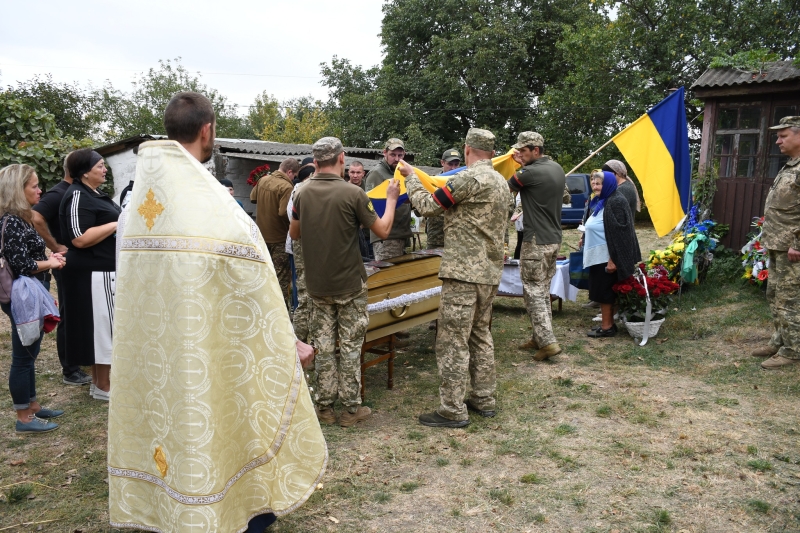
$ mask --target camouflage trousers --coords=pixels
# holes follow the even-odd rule
[[[374,256],[376,260],[386,261],[405,254],[405,239],[387,239],[382,241],[377,241],[373,243],[373,248]]]
[[[538,245],[527,241],[522,244],[520,259],[521,277],[523,288],[524,302],[532,324],[533,338],[540,348],[557,342],[552,327],[552,315],[550,295],[550,282],[556,271],[556,258],[561,245],[557,244]]]
[[[308,336],[309,299],[306,291],[306,287],[304,271],[304,263],[301,248],[300,239],[292,242],[293,253],[295,266],[297,295],[298,304],[293,313],[293,325],[296,338],[307,343]]]
[[[308,295],[312,304],[309,319],[309,337],[314,345],[319,351],[315,359],[316,381],[316,403],[323,408],[332,407],[337,397],[349,412],[355,412],[361,402],[360,392],[361,380],[361,351],[369,320],[367,309],[367,291],[366,284],[362,284],[362,290],[342,296],[317,297]],[[340,350],[338,361],[335,352],[337,338]]]
[[[426,248],[430,249],[433,248],[444,248],[444,215],[426,218]]]
[[[494,410],[496,377],[494,359],[493,340],[490,329],[493,300],[498,290],[498,285],[477,284],[444,278],[440,302],[436,346],[437,364],[441,382],[439,392],[441,406],[436,410],[441,416],[453,420],[467,420],[468,414],[464,400],[467,390],[467,380],[469,377],[471,388],[469,398],[474,406],[483,410]]]
[[[291,278],[291,268],[289,259],[289,255],[285,250],[285,242],[283,243],[268,243],[267,247],[271,257],[287,310],[291,310],[291,298],[290,294]]]
[[[768,250],[770,263],[767,290],[767,298],[770,304],[774,327],[774,332],[770,341],[770,345],[779,349],[777,355],[792,359],[800,359],[800,262],[796,263],[789,262],[787,251]]]

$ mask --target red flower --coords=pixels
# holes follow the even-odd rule
[[[761,246],[759,241],[755,241],[753,245],[753,249],[757,251],[758,251],[762,250],[762,246]]]
[[[641,297],[646,297],[646,292],[644,288],[637,288],[636,290],[637,294]]]
[[[764,269],[765,270],[761,270],[758,275],[758,279],[761,281],[764,281],[768,279],[768,270]]]
[[[250,186],[255,186],[260,178],[269,173],[270,167],[268,164],[266,164],[253,169],[249,175],[247,182]]]
[[[661,294],[661,290],[657,288],[655,288],[654,290],[653,288],[652,295],[653,297],[658,298]]]
[[[630,293],[633,288],[630,285],[624,284],[619,287],[618,292],[623,293],[621,294],[626,294]]]

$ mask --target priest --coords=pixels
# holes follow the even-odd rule
[[[208,99],[198,93],[179,93],[172,98],[165,112],[165,127],[170,140],[146,142],[139,147],[135,189],[125,213],[119,246],[108,451],[110,521],[112,526],[175,532],[263,530],[273,514],[279,516],[302,506],[318,485],[327,463],[327,451],[300,364],[313,358],[312,348],[296,341],[269,253],[256,225],[202,164],[212,156],[215,122],[213,109]]]

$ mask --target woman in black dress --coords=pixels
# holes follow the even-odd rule
[[[33,168],[27,165],[13,164],[0,170],[0,227],[2,231],[2,254],[10,267],[15,279],[21,276],[34,276],[52,269],[62,269],[65,260],[59,252],[46,257],[44,240],[39,236],[32,224],[31,207],[38,203],[41,193],[38,184],[38,178]],[[10,319],[12,355],[9,373],[9,388],[17,415],[16,428],[17,433],[41,433],[57,429],[59,425],[49,420],[62,415],[63,411],[43,408],[37,401],[35,382],[35,361],[39,353],[43,332],[32,345],[23,346],[11,310],[11,304],[7,303],[0,306]]]
[[[89,148],[73,152],[68,161],[69,172],[74,181],[65,194],[60,207],[61,231],[67,246],[67,266],[63,271],[66,324],[66,357],[68,364],[92,366],[92,382],[90,393],[94,399],[109,401],[115,277],[115,256],[117,221],[121,210],[112,199],[97,188],[104,182],[107,171],[102,156]]]

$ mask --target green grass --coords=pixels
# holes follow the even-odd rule
[[[510,492],[506,489],[490,489],[489,494],[489,499],[497,501],[507,506],[513,505],[514,499]]]
[[[773,470],[773,466],[771,462],[765,459],[755,459],[747,462],[747,466],[748,466],[754,470],[761,472],[764,472]]]
[[[747,501],[747,504],[750,509],[756,512],[763,514],[767,514],[771,508],[770,504],[761,500],[752,499]]]
[[[540,484],[544,482],[542,478],[535,473],[529,473],[522,476],[519,481],[525,484]]]
[[[573,434],[577,432],[577,427],[567,424],[561,424],[556,427],[554,431],[556,434],[561,436]]]
[[[612,412],[612,410],[611,406],[605,404],[600,406],[596,409],[595,414],[599,417],[601,417],[606,418],[610,416]]]
[[[419,486],[420,485],[416,482],[405,482],[401,484],[399,488],[401,492],[408,493],[414,492]]]

